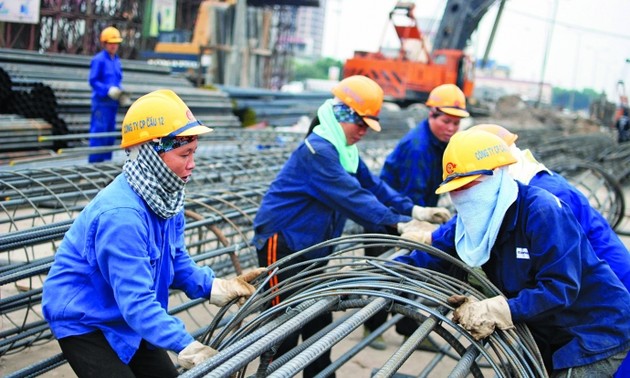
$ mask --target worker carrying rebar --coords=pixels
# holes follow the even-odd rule
[[[124,117],[121,146],[128,153],[122,172],[83,209],[63,238],[43,287],[43,313],[69,364],[79,377],[130,377],[137,376],[176,377],[179,373],[166,351],[178,353],[178,362],[183,368],[190,369],[215,354],[215,350],[197,341],[186,330],[183,322],[167,312],[170,289],[182,290],[189,298],[208,298],[211,304],[223,306],[237,298],[246,298],[255,291],[250,282],[266,269],[259,268],[231,279],[217,278],[211,267],[199,267],[188,254],[185,243],[184,189],[195,167],[194,157],[198,144],[198,136],[213,130],[197,120],[183,101],[172,90],[157,90],[141,97],[133,103]]]
[[[382,129],[378,117],[383,101],[383,90],[376,82],[364,76],[356,75],[342,80],[331,90],[334,97],[324,102],[319,108],[305,139],[292,154],[270,186],[263,199],[254,221],[254,244],[257,249],[260,266],[265,267],[298,251],[341,235],[348,217],[361,225],[372,224],[390,227],[400,233],[414,229],[420,220],[442,223],[450,218],[450,212],[445,208],[415,206],[410,198],[401,195],[371,173],[361,158],[356,145],[370,130],[378,132]],[[332,315],[328,313],[304,325],[300,331],[288,336],[279,347],[276,358],[296,347],[300,333],[304,341],[332,322]],[[279,271],[270,282],[272,290],[300,271],[299,263],[326,256],[332,252],[329,248],[321,248],[296,258],[291,269]],[[312,377],[331,364],[329,349],[304,369],[304,377]],[[273,306],[291,295],[291,292],[284,292],[273,300]]]
[[[90,134],[114,132],[116,128],[116,116],[120,103],[127,105],[128,96],[123,90],[122,86],[123,74],[121,61],[117,53],[123,40],[119,30],[111,25],[103,29],[100,35],[102,50],[95,55],[91,61],[88,81],[92,89],[91,105]],[[89,147],[101,147],[114,145],[116,138],[112,136],[94,136],[89,139]],[[112,159],[112,151],[89,154],[88,161],[92,163],[107,161]]]
[[[509,175],[508,166],[517,162],[504,140],[488,131],[474,129],[460,132],[452,137],[445,151],[443,161],[443,182],[435,192],[449,194],[458,214],[435,231],[432,225],[423,231],[401,236],[432,245],[453,256],[484,275],[501,291],[502,295],[480,300],[456,293],[448,299],[454,309],[453,318],[478,341],[489,336],[497,329],[506,330],[513,328],[515,323],[525,323],[531,332],[541,353],[546,368],[551,377],[612,377],[630,350],[630,294],[605,261],[598,258],[580,225],[568,205],[546,190],[519,182]],[[447,264],[435,256],[417,250],[395,259],[415,266],[442,271]]]

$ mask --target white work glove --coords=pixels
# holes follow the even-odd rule
[[[179,365],[188,370],[198,365],[208,359],[217,354],[218,352],[214,349],[197,341],[193,341],[178,354],[177,359]]]
[[[110,87],[107,94],[108,96],[109,97],[114,100],[118,100],[122,93],[122,91],[120,88],[113,86],[111,87]]]
[[[401,237],[409,240],[425,244],[431,244],[432,240],[432,232],[439,227],[438,225],[424,221],[419,221],[415,219],[410,222],[403,224],[402,229]]]
[[[255,292],[255,287],[248,283],[252,281],[267,270],[266,268],[258,268],[251,271],[230,279],[224,279],[216,278],[213,280],[210,297],[210,303],[222,307],[235,298],[241,297],[242,301],[238,301],[240,305],[250,296]]]
[[[480,301],[473,297],[468,297],[461,295],[453,295],[446,300],[457,309],[453,313],[452,320],[458,323],[472,335],[475,340],[480,340],[487,337],[494,332],[496,326],[502,330],[506,330],[514,328],[507,300],[502,296],[497,296]]]
[[[397,224],[397,230],[399,234],[403,234],[409,232],[424,231],[428,230],[436,225],[431,225],[429,222],[417,220],[418,219],[413,219],[408,222],[402,222]]]
[[[128,92],[123,91],[119,96],[118,101],[120,106],[125,107],[130,105],[131,104],[131,100]]]
[[[452,216],[449,210],[445,208],[441,207],[423,207],[415,205],[412,209],[412,217],[417,220],[440,224],[447,222]]]

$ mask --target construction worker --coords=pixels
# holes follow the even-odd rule
[[[630,123],[629,110],[628,106],[623,106],[620,117],[615,121],[615,126],[617,130],[618,134],[618,140],[617,138],[619,144],[624,143],[630,141]]]
[[[114,132],[116,128],[116,116],[119,106],[119,102],[128,98],[123,94],[122,83],[123,75],[121,62],[117,54],[122,38],[119,30],[109,25],[101,31],[100,39],[103,49],[93,57],[90,64],[89,83],[92,89],[90,129],[90,134]],[[89,147],[112,146],[115,142],[115,137],[100,137],[96,136],[89,139]],[[90,163],[102,162],[112,159],[112,151],[108,152],[100,152],[89,155],[88,159]]]
[[[43,286],[43,313],[60,345],[64,356],[78,377],[131,377],[136,376],[175,377],[179,373],[165,350],[178,352],[178,364],[189,369],[215,354],[215,350],[195,340],[186,330],[183,321],[167,313],[169,290],[180,289],[190,298],[209,298],[211,304],[223,306],[235,298],[251,296],[255,289],[249,282],[265,270],[258,268],[236,278],[218,279],[210,267],[198,267],[188,254],[185,245],[184,188],[195,167],[194,158],[199,135],[213,130],[195,119],[187,106],[172,90],[157,90],[141,97],[128,109],[123,122],[121,147],[127,150],[128,157],[121,173],[84,208],[65,235],[55,254],[55,259]]]
[[[473,126],[469,130],[483,130],[501,137],[507,144],[513,156],[517,159],[517,163],[509,165],[508,170],[513,178],[525,184],[539,187],[545,189],[566,203],[569,207],[580,224],[589,241],[598,257],[608,263],[613,271],[630,292],[630,254],[627,248],[603,216],[591,206],[589,201],[581,192],[558,173],[550,170],[543,164],[537,161],[529,149],[522,150],[516,146],[518,135],[511,132],[502,126],[494,124],[482,124]]]
[[[381,129],[378,117],[383,101],[383,91],[377,83],[364,76],[356,75],[342,80],[332,90],[334,98],[326,101],[320,106],[311,125],[311,131],[290,157],[269,188],[263,199],[254,221],[254,234],[253,243],[257,249],[260,266],[266,267],[287,256],[306,248],[341,235],[348,217],[363,225],[368,223],[391,227],[401,233],[413,229],[418,222],[412,215],[422,220],[444,222],[450,215],[445,209],[416,207],[409,198],[402,196],[384,184],[372,174],[359,156],[356,144],[370,129],[378,133]],[[328,313],[304,325],[299,332],[287,337],[275,355],[280,356],[295,347],[301,333],[304,340],[316,333],[332,321],[332,315]],[[331,364],[329,350],[304,369],[304,376],[310,378]],[[322,248],[290,260],[295,264],[327,255],[333,252],[328,248]],[[271,282],[272,287],[297,274],[300,268],[281,271]],[[277,304],[292,293],[287,293],[275,298],[273,304]]]
[[[598,258],[569,206],[544,189],[518,182],[509,175],[508,166],[517,162],[504,140],[484,130],[466,130],[453,135],[445,151],[443,161],[443,182],[435,192],[449,194],[458,214],[433,232],[420,232],[416,240],[428,243],[463,262],[473,269],[481,270],[503,295],[480,300],[455,293],[448,301],[455,309],[452,317],[477,340],[487,337],[496,329],[506,330],[514,327],[514,323],[526,323],[534,338],[551,377],[612,377],[630,349],[630,295],[606,262]],[[416,266],[446,272],[448,263],[435,256],[418,250],[395,259]]]
[[[438,206],[438,196],[434,193],[441,181],[442,173],[441,165],[443,153],[449,140],[459,129],[460,121],[470,115],[466,110],[466,101],[464,93],[455,84],[444,84],[435,88],[430,92],[426,105],[429,109],[429,117],[420,123],[403,137],[385,160],[380,177],[395,190],[411,198],[416,205],[423,206]]]

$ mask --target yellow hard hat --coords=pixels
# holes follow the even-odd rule
[[[515,163],[516,159],[509,151],[507,144],[498,136],[483,130],[464,130],[453,135],[444,151],[443,160],[443,181],[437,189],[435,194],[442,194],[459,188],[475,180],[484,174],[490,175],[494,169]]]
[[[384,95],[381,87],[374,81],[366,76],[358,75],[354,75],[342,80],[332,89],[332,93],[345,104],[354,110],[360,116],[369,127],[378,132],[381,131],[378,115],[381,109]]]
[[[518,135],[511,132],[505,128],[499,125],[495,124],[481,124],[470,127],[468,130],[481,130],[486,131],[498,136],[505,141],[508,146],[512,146],[518,138]]]
[[[110,26],[102,30],[100,37],[100,41],[103,43],[113,43],[117,44],[122,42],[122,38],[120,33],[118,29],[114,27]]]
[[[429,107],[433,107],[437,108],[442,112],[449,115],[457,117],[464,118],[469,116],[469,112],[466,111],[466,99],[462,90],[454,84],[444,84],[434,88],[430,93],[426,105]]]
[[[162,137],[188,136],[199,135],[212,131],[212,129],[204,125],[196,119],[186,104],[172,90],[160,89],[149,93],[139,98],[129,107],[122,124],[122,141],[120,147],[124,148]]]

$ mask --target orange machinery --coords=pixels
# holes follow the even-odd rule
[[[398,103],[405,106],[412,103],[426,101],[429,93],[436,86],[447,83],[455,84],[462,89],[466,97],[471,97],[473,90],[473,62],[461,49],[440,49],[430,52],[427,43],[418,26],[413,13],[416,4],[409,2],[398,2],[389,15],[389,23],[393,24],[400,42],[400,48],[396,54],[388,53],[381,47],[378,52],[356,51],[353,57],[345,62],[343,73],[344,77],[360,74],[372,78],[383,88],[387,100]]]

